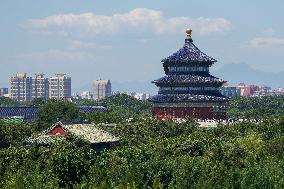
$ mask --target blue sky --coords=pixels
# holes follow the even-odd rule
[[[193,29],[193,39],[195,44],[207,54],[218,60],[212,69],[218,69],[226,64],[246,63],[255,69],[270,72],[284,71],[284,35],[283,14],[284,1],[279,0],[265,1],[254,0],[250,1],[200,0],[192,1],[188,0],[170,1],[165,0],[145,1],[103,0],[105,1],[77,0],[33,0],[18,1],[12,0],[1,0],[0,5],[0,63],[1,67],[0,76],[0,87],[7,86],[9,77],[17,72],[26,72],[30,75],[37,73],[45,73],[48,77],[58,73],[66,73],[72,77],[74,90],[90,83],[95,79],[101,78],[119,82],[128,82],[133,81],[148,82],[164,75],[160,60],[174,52],[184,44],[184,30],[188,27]]]

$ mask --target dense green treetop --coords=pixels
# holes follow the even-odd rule
[[[0,97],[0,107],[13,107],[21,105],[20,104],[20,103],[16,101],[11,99],[11,98],[4,97]]]
[[[84,99],[75,101],[76,105],[81,106],[90,106],[101,105],[105,106],[112,112],[116,114],[121,117],[126,118],[132,117],[149,116],[150,114],[151,109],[151,105],[149,102],[145,101],[138,100],[131,96],[121,93],[123,94],[119,94],[104,98],[105,99],[95,100],[88,100]]]
[[[56,122],[59,121],[68,122],[72,122],[79,119],[79,108],[73,103],[67,101],[51,99],[51,100],[46,101],[44,104],[39,107],[38,111],[39,121],[41,121],[46,122],[51,124]]]
[[[263,96],[265,97],[236,97],[231,100],[229,104],[229,112],[228,110],[229,115],[233,117],[248,118],[258,118],[260,119],[267,116],[280,116],[284,114],[284,97]]]

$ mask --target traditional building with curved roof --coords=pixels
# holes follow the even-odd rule
[[[209,73],[209,69],[217,60],[205,54],[195,46],[191,37],[191,28],[186,30],[187,35],[183,47],[176,52],[161,61],[163,65],[166,76],[160,78],[152,81],[159,89],[158,94],[149,98],[149,101],[153,103],[153,108],[152,113],[154,118],[161,119],[174,119],[192,117],[190,118],[207,119],[222,119],[226,118],[226,105],[228,98],[222,95],[219,89],[226,81],[213,76]]]

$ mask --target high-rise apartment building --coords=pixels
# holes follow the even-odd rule
[[[57,99],[62,98],[71,97],[71,79],[70,77],[66,77],[65,74],[58,74],[57,73],[55,77],[48,78],[50,79],[44,77],[44,74],[35,74],[35,77],[27,77],[27,73],[17,73],[16,75],[10,78],[10,83],[9,94],[10,98],[11,98],[18,101],[30,101],[37,98],[42,98],[46,99],[51,98],[55,98]]]
[[[111,96],[111,84],[110,80],[94,80],[93,83],[93,98],[96,99],[100,99],[104,98],[108,96]]]
[[[64,74],[57,74],[53,77],[49,78],[49,98],[57,98],[55,99],[66,98],[71,97],[71,77],[66,77],[66,75]]]
[[[44,77],[44,74],[35,74],[35,76],[36,77],[32,78],[32,85],[31,98],[33,99],[37,98],[41,98],[48,99],[49,95],[49,84],[48,79]]]
[[[19,101],[30,101],[31,99],[31,93],[32,79],[31,77],[27,77],[27,74],[25,73],[17,73],[16,75],[11,77],[10,80],[9,96],[13,99]]]

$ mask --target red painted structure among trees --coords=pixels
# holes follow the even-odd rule
[[[191,36],[192,29],[187,29],[186,31],[187,35],[184,46],[174,54],[162,60],[163,65],[166,76],[153,81],[154,84],[159,87],[159,91],[157,95],[150,97],[149,101],[153,103],[152,113],[154,118],[161,119],[167,119],[189,118],[187,117],[202,119],[226,119],[226,104],[229,99],[220,93],[219,89],[226,81],[213,76],[209,72],[209,68],[217,61],[199,50],[193,43]]]
[[[49,132],[48,130],[48,135],[58,135],[67,136],[68,134],[68,132],[64,130],[61,124],[61,122],[57,123]]]

